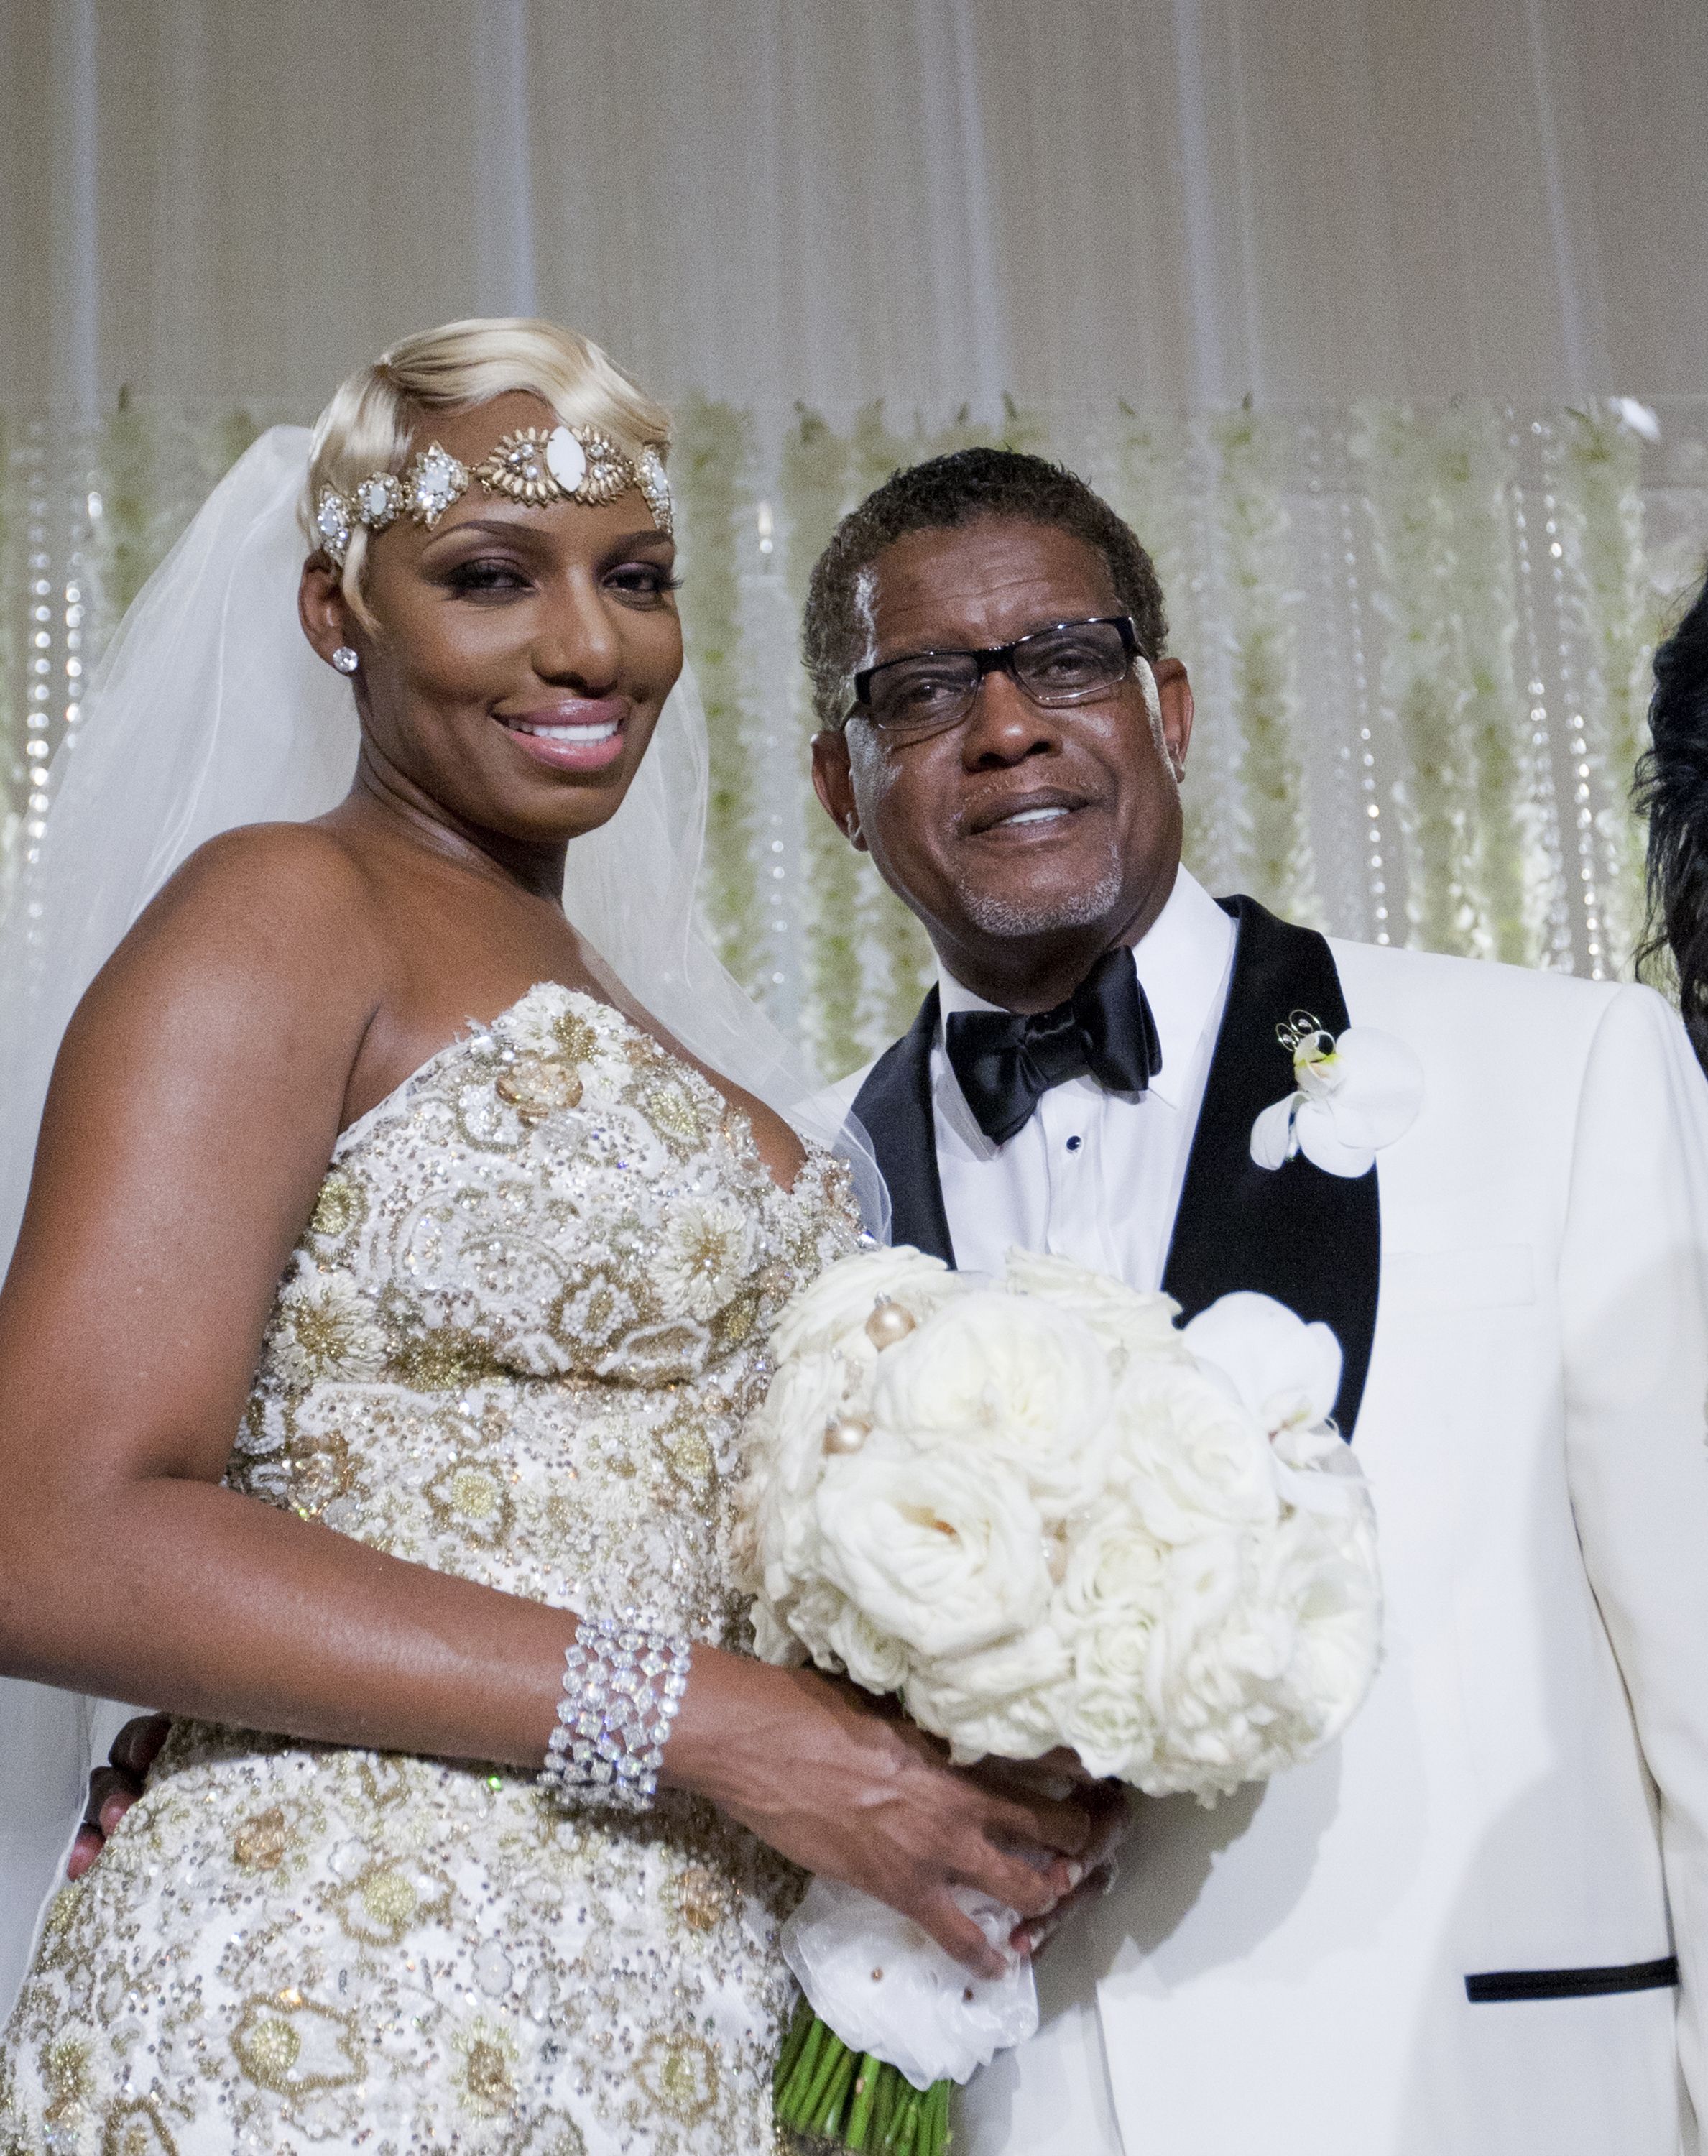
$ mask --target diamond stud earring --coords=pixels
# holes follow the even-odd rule
[[[346,644],[336,648],[331,655],[331,663],[337,670],[347,676],[352,675],[358,670],[360,664],[359,655],[355,649]]]

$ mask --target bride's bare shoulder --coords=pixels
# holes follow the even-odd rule
[[[346,834],[326,823],[280,822],[245,825],[227,831],[200,845],[166,883],[153,905],[213,900],[224,908],[234,901],[245,911],[270,904],[300,903],[315,909],[342,902],[359,907],[371,901],[372,887],[358,846]]]
[[[92,1207],[115,1222],[153,1222],[169,1194],[199,1192],[211,1214],[263,1223],[261,1272],[278,1273],[280,1251],[300,1227],[341,1127],[346,1086],[386,988],[385,953],[357,856],[312,828],[274,825],[229,832],[192,855],[146,908],[83,997],[61,1043],[44,1116],[28,1217],[56,1247]]]
[[[167,1032],[210,1040],[233,1029],[256,1041],[310,1025],[322,1034],[358,1040],[384,989],[388,950],[377,917],[376,896],[358,854],[345,839],[315,825],[279,823],[235,829],[203,844],[182,864],[139,917],[90,989],[81,1020],[124,1024],[146,1012]]]
[[[139,918],[131,935],[169,947],[186,940],[203,946],[209,939],[229,947],[234,957],[249,952],[271,963],[290,960],[304,944],[333,937],[358,965],[365,943],[376,940],[377,892],[358,850],[343,835],[315,824],[279,823],[239,827],[206,842],[185,860]]]

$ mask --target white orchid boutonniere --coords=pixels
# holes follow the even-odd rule
[[[1377,1028],[1354,1026],[1333,1037],[1309,1013],[1296,1012],[1276,1029],[1279,1040],[1292,1052],[1295,1091],[1261,1112],[1252,1127],[1251,1156],[1260,1167],[1275,1171],[1300,1154],[1325,1172],[1348,1178],[1360,1178],[1373,1166],[1377,1152],[1403,1135],[1415,1120],[1423,1099],[1423,1074],[1420,1060],[1403,1041]]]

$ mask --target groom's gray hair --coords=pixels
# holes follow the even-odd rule
[[[987,516],[1008,517],[1063,530],[1088,544],[1106,563],[1120,605],[1132,619],[1142,654],[1152,663],[1165,653],[1168,629],[1163,597],[1151,558],[1127,524],[1080,476],[1059,464],[1017,451],[977,446],[949,454],[898,471],[842,519],[811,574],[803,623],[803,649],[819,726],[839,731],[849,715],[853,675],[867,660],[870,578],[878,556],[894,542],[915,532],[959,528]]]

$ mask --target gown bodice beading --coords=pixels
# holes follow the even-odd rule
[[[131,2156],[342,2148],[520,2156],[739,2156],[772,2148],[768,2076],[788,1990],[775,1933],[799,1882],[780,1861],[707,1806],[668,1791],[644,1819],[559,1811],[527,1773],[300,1743],[193,1722],[177,1726],[145,1794],[85,1881],[57,1897],[0,2056],[0,2152]],[[725,1646],[746,1643],[728,1543],[743,1420],[766,1381],[765,1337],[787,1297],[858,1239],[844,1170],[815,1152],[787,1193],[768,1177],[745,1117],[698,1074],[603,1003],[550,983],[445,1050],[343,1135],[280,1290],[227,1479],[232,1487],[409,1561],[578,1612],[634,1609],[654,1624]]]

